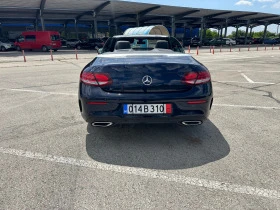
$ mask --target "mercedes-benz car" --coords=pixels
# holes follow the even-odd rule
[[[108,39],[103,49],[100,50],[100,54],[84,67],[80,75],[79,94],[79,105],[81,114],[86,121],[93,126],[107,127],[112,125],[121,124],[150,123],[178,123],[182,125],[200,125],[206,120],[209,114],[213,100],[212,86],[210,74],[206,67],[187,54],[183,54],[183,48],[175,38],[163,36],[150,36],[118,36]]]

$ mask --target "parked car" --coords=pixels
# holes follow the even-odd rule
[[[226,45],[226,40],[225,40],[222,38],[216,38],[214,39],[213,39],[208,43],[212,46],[217,46]]]
[[[213,39],[209,38],[205,38],[204,40],[203,38],[203,45],[206,46],[210,46],[210,41]]]
[[[92,38],[94,39],[89,39],[89,40],[85,42],[81,42],[77,43],[75,47],[78,49],[93,49],[102,48],[104,45],[104,41],[102,39]]]
[[[246,41],[245,37],[240,37],[236,39],[236,44],[240,45],[244,45],[245,43],[245,39]],[[253,43],[253,39],[249,37],[247,39],[247,44],[252,44]]]
[[[195,38],[191,38],[191,46],[201,46],[200,38],[198,37],[193,37]]]
[[[13,43],[7,39],[3,38],[0,38],[0,50],[3,51],[10,50],[14,50],[15,48],[15,47],[14,43]]]
[[[22,32],[22,33],[17,39],[15,43],[16,49],[20,51],[21,50],[38,50],[40,49],[45,52],[51,49],[55,51],[56,51],[61,47],[61,43],[60,36],[59,32],[53,31],[25,31],[27,32]]]
[[[279,42],[275,39],[264,39],[263,43],[266,44],[274,45],[278,43]]]
[[[226,45],[231,45],[229,46],[233,45],[236,45],[236,40],[235,40],[228,38],[223,38],[224,41],[225,39]]]
[[[77,39],[68,39],[66,42],[67,49],[68,48],[75,48],[77,44],[81,43],[81,41]]]
[[[277,44],[280,44],[280,38],[275,38],[275,39],[277,42]]]
[[[211,79],[210,74],[206,67],[188,55],[181,52],[174,52],[178,46],[183,49],[179,42],[173,37],[158,35],[136,35],[134,36],[116,36],[108,39],[103,49],[103,54],[99,55],[87,65],[85,66],[80,75],[79,91],[79,104],[81,115],[90,125],[95,126],[106,127],[117,124],[154,123],[177,123],[183,125],[201,125],[207,118],[211,108],[213,97]]]
[[[263,39],[261,38],[253,38],[252,40],[252,44],[263,44]]]

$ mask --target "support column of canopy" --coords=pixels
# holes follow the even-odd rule
[[[245,46],[247,44],[248,38],[248,32],[250,24],[250,20],[248,20],[247,23],[245,37]]]
[[[36,26],[38,31],[38,19],[40,18],[41,23],[42,31],[45,31],[45,27],[44,16],[44,11],[46,0],[41,0],[40,7],[38,11],[37,12],[36,17],[36,21],[35,28]]]
[[[78,32],[77,19],[74,19],[74,24],[75,30],[76,38],[79,39]]]
[[[227,36],[228,23],[228,19],[226,19],[225,24],[225,29],[224,38],[228,37]]]
[[[235,39],[239,38],[238,37],[238,33],[239,27],[240,26],[236,25],[236,28]]]
[[[222,38],[223,34],[223,25],[221,25],[220,28],[221,28],[220,31],[220,38]]]
[[[265,40],[267,35],[267,26],[270,24],[267,22],[266,21],[264,31],[263,40]]]
[[[204,32],[204,27],[205,21],[203,16],[201,19],[201,23],[200,36],[200,41],[202,44]]]

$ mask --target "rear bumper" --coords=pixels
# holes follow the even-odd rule
[[[81,83],[80,82],[79,95],[79,105],[81,114],[85,121],[89,123],[96,122],[111,122],[114,124],[126,124],[149,123],[180,123],[183,121],[204,121],[208,118],[213,101],[212,85],[211,82],[193,87],[192,89],[186,92],[164,93],[139,93],[135,94],[123,93],[111,93],[103,91],[101,88],[94,88]],[[146,114],[136,115],[124,114],[124,104],[171,104],[172,108],[171,114]],[[199,101],[206,101],[200,104],[189,104],[190,101]],[[93,104],[89,104],[89,102],[96,102]]]
[[[199,100],[205,100],[208,102],[201,104],[187,104],[188,100],[184,99],[174,101],[167,101],[169,100],[161,101],[142,101],[132,102],[134,101],[112,102],[108,101],[106,105],[89,105],[87,100],[83,98],[79,98],[79,102],[81,114],[85,121],[89,123],[98,122],[111,122],[114,124],[142,124],[165,123],[180,123],[184,121],[199,121],[203,122],[208,118],[212,104],[213,100],[212,94],[211,96],[204,98]],[[153,104],[172,103],[172,114],[154,114],[132,115],[124,114],[123,108],[125,104],[147,104],[151,103]]]

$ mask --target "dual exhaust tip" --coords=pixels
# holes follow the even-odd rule
[[[109,127],[113,125],[113,123],[111,122],[94,122],[93,121],[92,126],[97,127]],[[185,126],[190,126],[201,125],[202,123],[202,121],[182,121],[181,124]]]
[[[93,121],[92,126],[97,127],[109,127],[113,125],[113,123],[111,122],[94,122]]]
[[[182,121],[181,124],[185,126],[190,126],[201,125],[202,123],[202,121]]]

